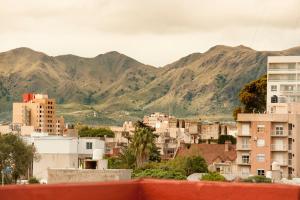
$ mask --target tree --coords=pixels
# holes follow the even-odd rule
[[[12,182],[16,183],[19,178],[27,173],[28,169],[31,165],[32,161],[36,158],[35,151],[35,149],[33,145],[27,145],[21,138],[16,135],[11,134],[8,134],[4,135],[0,135],[0,171],[6,168],[10,168],[12,170],[10,175],[6,177],[7,182]]]
[[[130,144],[129,148],[131,148],[135,156],[136,160],[136,167],[141,167],[145,162],[149,161],[150,156],[151,152],[156,145],[155,144],[155,138],[158,136],[153,133],[154,129],[146,125],[142,122],[138,120],[135,124],[135,128],[134,135]]]
[[[241,102],[244,106],[244,112],[248,113],[253,112],[264,112],[266,108],[266,104],[267,84],[267,76],[265,75],[260,78],[245,85],[243,89],[240,92],[239,97]]]
[[[85,126],[79,129],[78,133],[80,137],[105,137],[103,136],[110,137],[114,137],[114,132],[111,130],[107,128],[92,128]]]
[[[218,144],[225,144],[225,141],[231,141],[231,144],[236,144],[236,138],[231,135],[220,135],[218,139]]]
[[[251,82],[245,85],[243,89],[241,90],[239,95],[239,99],[242,105],[236,108],[233,112],[233,116],[236,121],[237,117],[237,114],[242,112],[246,113],[259,112],[264,112],[266,109],[266,105],[267,85],[267,75],[264,75],[258,79]]]

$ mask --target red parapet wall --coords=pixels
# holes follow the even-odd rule
[[[84,200],[88,199],[95,200],[300,200],[300,187],[287,185],[263,184],[222,183],[202,182],[173,181],[165,180],[134,180],[132,181],[126,181],[103,183],[75,184],[43,185],[17,185],[0,187],[0,200],[7,200]]]

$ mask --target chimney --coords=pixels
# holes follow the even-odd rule
[[[231,143],[231,141],[230,140],[226,140],[224,144],[225,148],[225,152],[228,152],[229,150],[229,146]]]

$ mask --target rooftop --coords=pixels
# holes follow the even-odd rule
[[[234,161],[236,158],[236,153],[235,149],[236,149],[235,145],[229,144],[228,145],[228,151],[225,151],[225,144],[193,144],[188,148],[180,148],[176,156],[201,156],[205,159],[208,164],[212,164],[215,160],[219,159],[222,161]]]

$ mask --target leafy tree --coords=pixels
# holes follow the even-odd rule
[[[225,141],[231,141],[232,144],[236,144],[236,138],[231,135],[220,135],[218,139],[218,144],[225,144]]]
[[[155,144],[150,151],[149,160],[150,161],[155,162],[159,162],[161,161],[161,157],[160,152],[157,146]]]
[[[242,108],[240,107],[238,107],[234,109],[233,114],[234,120],[237,120],[237,115],[240,113],[242,113]]]
[[[111,130],[107,128],[92,128],[85,126],[79,129],[78,133],[80,137],[103,137],[105,136],[110,137],[114,137],[114,132]]]
[[[145,162],[149,161],[150,156],[151,152],[156,145],[155,144],[155,139],[157,136],[153,133],[154,129],[146,125],[143,122],[139,121],[137,123],[136,121],[134,135],[131,141],[129,148],[132,149],[136,159],[136,167],[141,167]]]
[[[266,104],[267,84],[267,77],[265,74],[264,76],[245,85],[243,89],[240,92],[239,97],[241,102],[244,106],[244,112],[248,113],[251,112],[264,112],[266,108]]]
[[[194,156],[190,157],[176,157],[175,159],[171,160],[164,164],[162,164],[162,167],[168,169],[174,169],[178,171],[182,171],[187,176],[194,173],[203,173],[208,171],[208,167],[206,161],[200,156]]]
[[[217,172],[210,172],[208,173],[203,175],[201,179],[201,180],[212,181],[224,181],[226,180],[224,176],[223,176]]]
[[[16,183],[19,178],[27,173],[28,169],[31,165],[32,161],[36,158],[35,154],[35,150],[34,146],[30,145],[28,145],[19,137],[17,135],[11,134],[1,135],[0,133],[0,171],[8,167],[12,169],[12,173],[11,174],[6,176],[6,182],[12,182]]]

